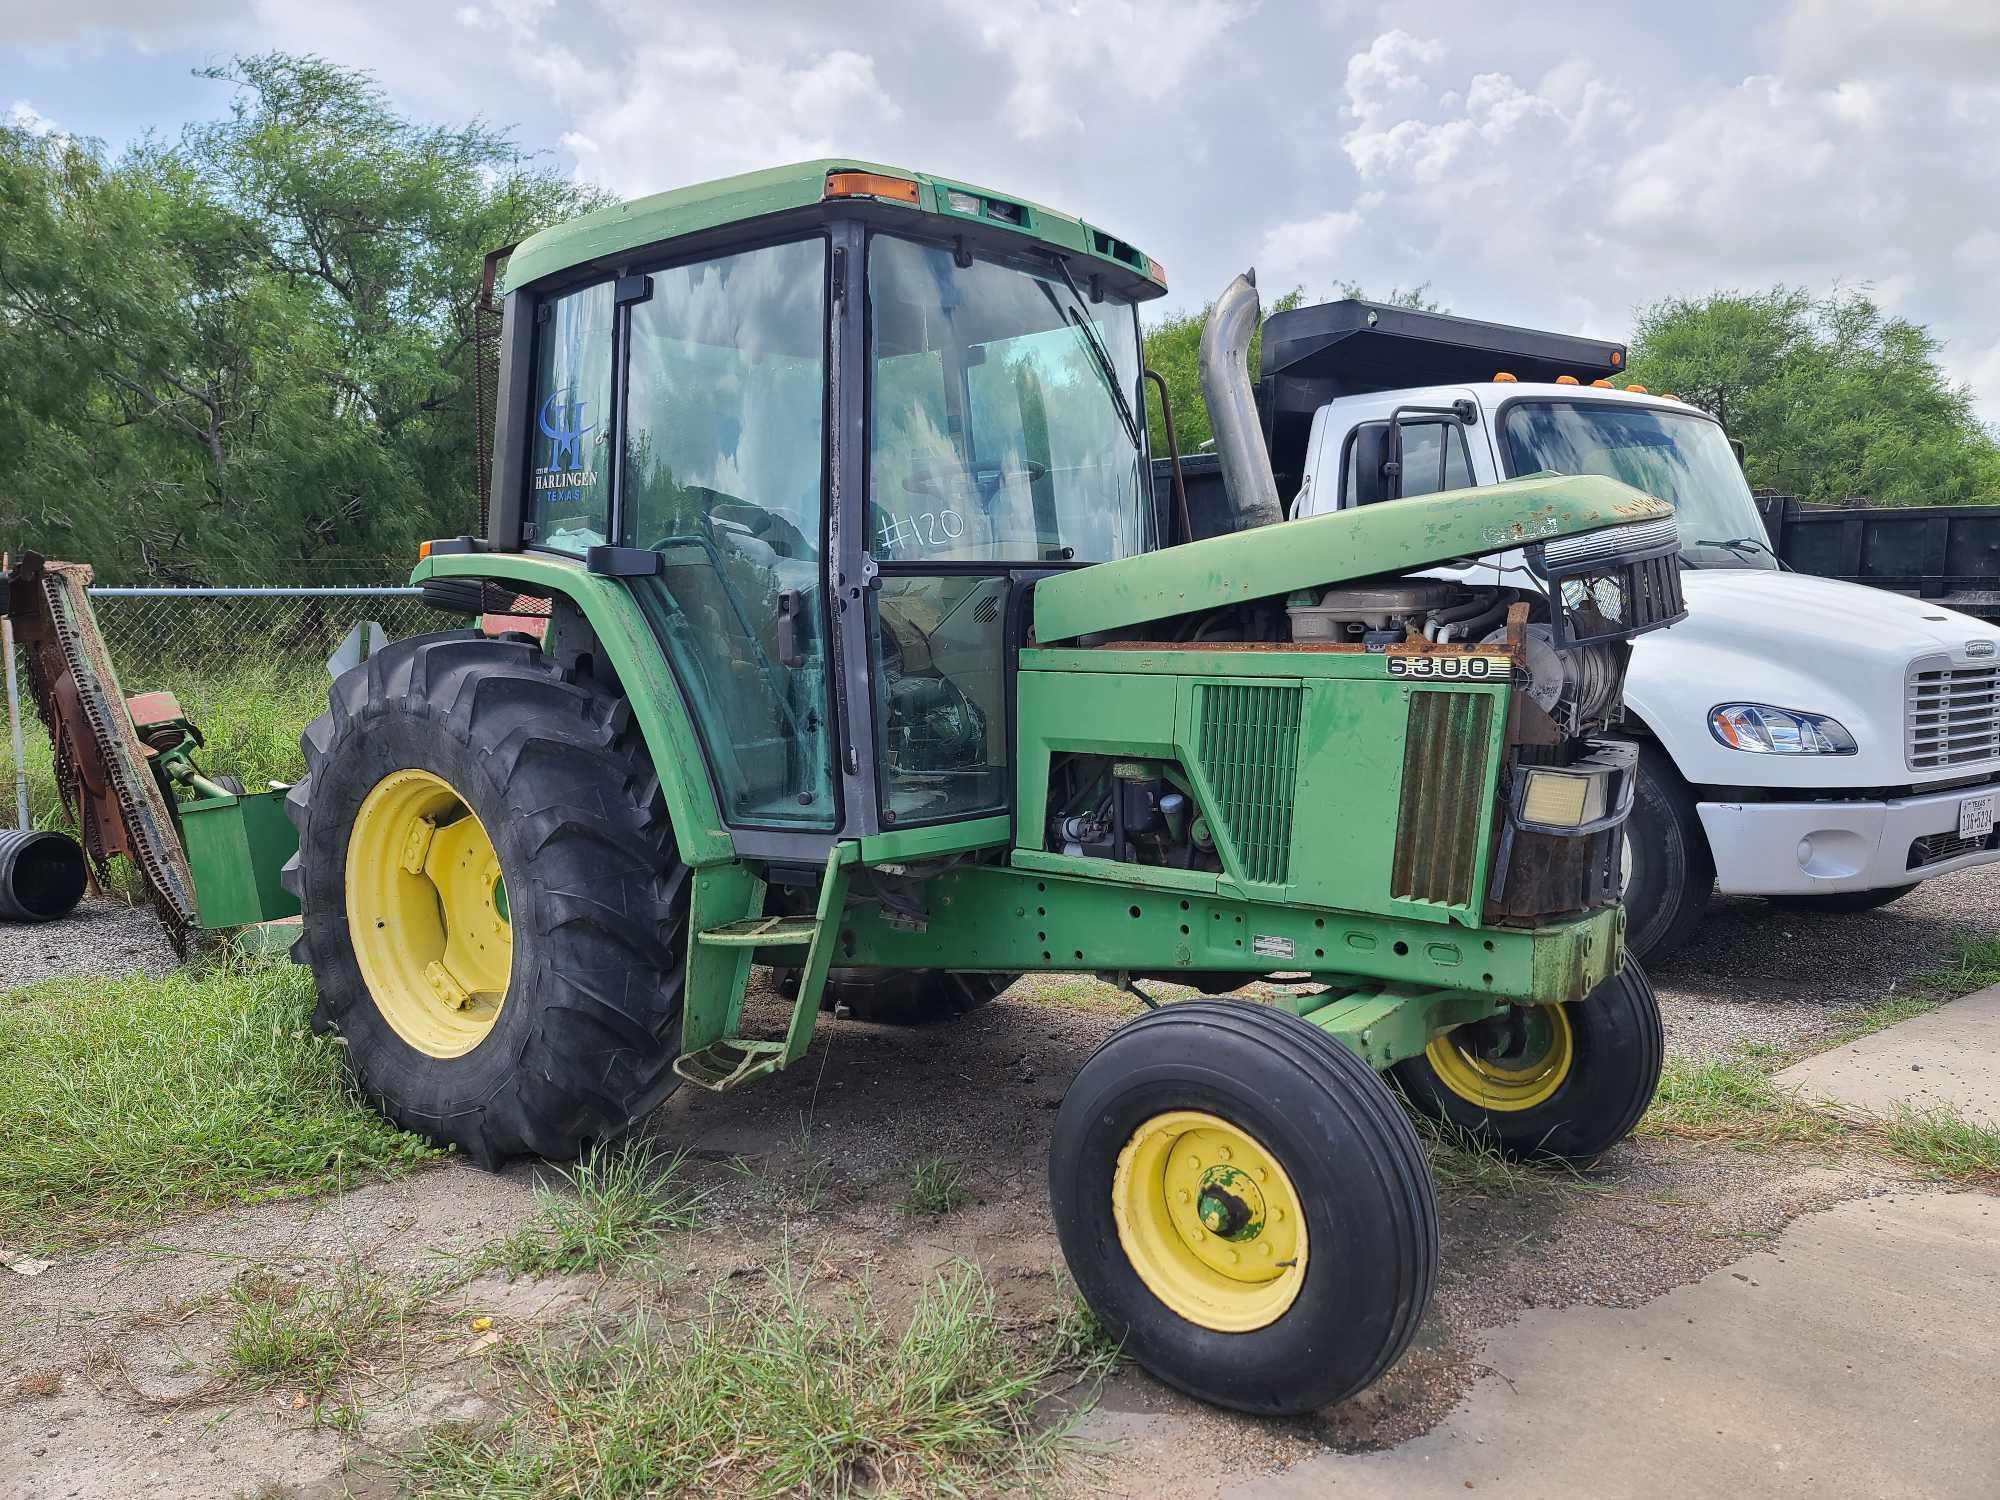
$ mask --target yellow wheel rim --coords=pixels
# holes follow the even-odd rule
[[[350,832],[345,873],[349,932],[362,976],[381,1015],[405,1042],[430,1056],[449,1059],[470,1052],[491,1032],[505,999],[512,967],[512,932],[500,864],[491,839],[478,818],[446,781],[428,772],[409,768],[387,775],[364,797]]]
[[[1456,1029],[1432,1041],[1424,1054],[1436,1076],[1453,1094],[1492,1112],[1518,1112],[1538,1106],[1553,1096],[1568,1076],[1574,1063],[1574,1038],[1566,1010],[1560,1005],[1525,1007],[1502,1022],[1482,1022]]]
[[[1124,1253],[1146,1287],[1177,1315],[1204,1328],[1243,1333],[1273,1323],[1291,1306],[1304,1280],[1308,1240],[1300,1198],[1278,1161],[1251,1135],[1213,1114],[1177,1110],[1154,1116],[1138,1128],[1120,1153],[1112,1187],[1114,1217]]]

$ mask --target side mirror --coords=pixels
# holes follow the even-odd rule
[[[1354,467],[1356,505],[1366,505],[1397,497],[1400,492],[1398,476],[1388,472],[1391,456],[1390,423],[1377,421],[1361,424],[1356,431],[1351,461]]]

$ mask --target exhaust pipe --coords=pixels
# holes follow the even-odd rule
[[[1215,303],[1204,326],[1199,350],[1199,376],[1231,511],[1231,531],[1242,531],[1280,522],[1284,517],[1266,444],[1256,409],[1248,365],[1249,345],[1261,318],[1253,270],[1236,277]]]

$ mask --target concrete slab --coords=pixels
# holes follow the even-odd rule
[[[1450,1496],[1630,1497],[1857,1496],[1990,1500],[2000,1492],[2000,1423],[1993,1420],[2000,1355],[2000,1197],[1911,1193],[1849,1202],[1794,1223],[1770,1248],[1635,1309],[1575,1308],[1531,1312],[1491,1336],[1482,1357],[1490,1369],[1441,1428],[1387,1453],[1323,1456],[1226,1492],[1247,1500],[1334,1496],[1402,1500]]]
[[[1973,1122],[2000,1129],[2000,986],[1994,986],[1801,1062],[1775,1075],[1781,1087],[1797,1088],[1805,1098],[1830,1100],[1884,1114],[1900,1103],[1919,1108],[1947,1106]]]

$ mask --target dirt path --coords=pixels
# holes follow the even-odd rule
[[[491,1176],[457,1163],[325,1201],[215,1213],[62,1261],[32,1279],[0,1271],[0,1494],[34,1500],[249,1494],[340,1494],[376,1453],[405,1447],[440,1422],[487,1416],[488,1354],[471,1320],[488,1316],[503,1341],[618,1300],[616,1282],[481,1278],[460,1289],[367,1393],[357,1431],[320,1424],[285,1391],[194,1400],[222,1359],[229,1285],[251,1267],[310,1277],[352,1263],[408,1279],[467,1255],[532,1217],[535,1168]],[[1136,1007],[1088,980],[1042,979],[948,1028],[901,1030],[827,1022],[803,1065],[736,1096],[676,1094],[645,1127],[663,1146],[690,1151],[689,1177],[710,1193],[705,1230],[678,1242],[668,1271],[691,1289],[758,1273],[788,1256],[870,1284],[894,1307],[954,1256],[979,1261],[1011,1321],[1047,1320],[1069,1297],[1045,1211],[1045,1153],[1055,1110],[1077,1063]],[[1444,1194],[1444,1269],[1436,1300],[1411,1353],[1379,1386],[1343,1406],[1294,1422],[1252,1422],[1191,1404],[1128,1368],[1103,1388],[1087,1434],[1119,1445],[1116,1462],[1077,1486],[1132,1495],[1215,1492],[1322,1452],[1388,1449],[1435,1428],[1485,1368],[1480,1351],[1529,1309],[1591,1304],[1629,1308],[1741,1258],[1803,1215],[1894,1186],[1897,1174],[1874,1158],[1768,1155],[1642,1137],[1619,1148],[1589,1175]],[[1723,1051],[1738,1038],[1798,1043],[1943,955],[1953,930],[1993,930],[2000,917],[2000,870],[1942,879],[1887,912],[1861,918],[1780,918],[1749,902],[1719,906],[1699,951],[1659,975],[1674,1051]],[[941,1155],[964,1163],[973,1200],[939,1220],[914,1219],[902,1209],[914,1163]],[[766,990],[754,999],[753,1018],[768,1020],[782,1002]]]

